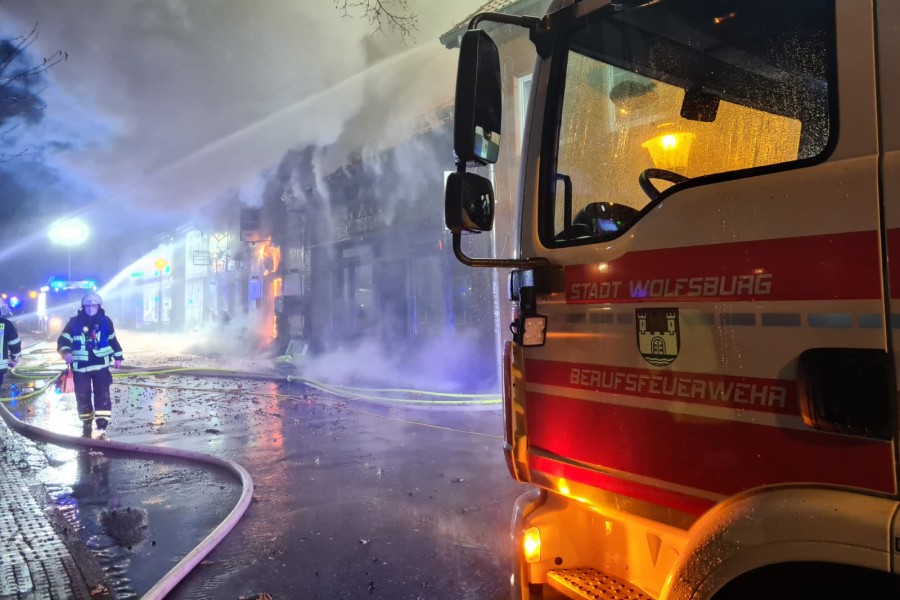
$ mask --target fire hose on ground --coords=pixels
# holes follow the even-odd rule
[[[20,421],[0,401],[0,416],[12,430],[31,439],[71,448],[106,448],[117,451],[190,460],[219,467],[235,476],[242,486],[241,495],[233,509],[219,525],[190,552],[170,570],[143,596],[141,600],[161,600],[179,583],[222,541],[241,519],[252,501],[253,482],[248,472],[240,465],[232,461],[193,451],[128,443],[111,440],[93,439],[61,434]],[[363,388],[328,384],[298,376],[287,376],[262,373],[248,373],[224,369],[182,367],[127,371],[114,374],[114,378],[169,375],[189,375],[291,382],[297,382],[330,394],[372,402],[395,403],[411,405],[486,405],[499,404],[499,398],[490,394],[458,394],[398,388]],[[47,367],[20,367],[11,370],[13,376],[23,379],[49,378],[46,385],[34,391],[15,397],[20,401],[29,399],[45,392],[61,374],[59,369]],[[267,393],[266,396],[297,397],[293,395]],[[198,389],[179,386],[175,389],[192,390]],[[394,397],[398,394],[406,394],[406,398]],[[146,383],[132,385],[155,386]]]
[[[241,484],[242,492],[236,504],[222,522],[218,525],[190,552],[173,567],[149,590],[142,596],[142,600],[161,600],[217,546],[237,524],[251,503],[254,489],[253,482],[248,472],[240,465],[232,461],[197,452],[161,447],[140,445],[108,440],[90,439],[61,434],[22,422],[13,415],[4,404],[0,403],[0,416],[12,430],[31,439],[70,448],[106,448],[117,451],[190,460],[222,468],[237,478]],[[18,398],[32,397],[46,390],[41,389]]]

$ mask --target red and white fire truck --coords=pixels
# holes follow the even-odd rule
[[[512,531],[518,555],[512,577],[515,598],[900,598],[897,353],[900,311],[900,1],[888,0],[560,0],[541,18],[484,13],[474,17],[461,41],[454,132],[458,169],[448,180],[445,210],[457,257],[471,266],[509,268],[513,340],[505,346],[505,451],[513,478],[535,486],[515,504]],[[511,258],[468,256],[461,234],[491,230],[495,203],[491,181],[480,174],[500,153],[501,81],[497,45],[486,28],[527,27],[537,55],[523,140],[516,254]]]

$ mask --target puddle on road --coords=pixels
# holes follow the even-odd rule
[[[76,535],[95,555],[118,599],[139,598],[164,576],[166,572],[197,545],[227,516],[240,494],[240,487],[229,473],[183,461],[134,459],[134,455],[90,450],[72,450],[39,444],[47,455],[49,463],[40,476],[52,500],[68,525],[70,535]]]

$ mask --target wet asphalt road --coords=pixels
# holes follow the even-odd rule
[[[501,414],[499,406],[438,408],[412,407],[337,398],[293,384],[182,376],[126,378],[114,384],[112,437],[120,441],[201,451],[236,461],[249,471],[256,487],[252,506],[230,535],[168,597],[175,599],[235,599],[265,592],[277,600],[312,598],[468,599],[489,600],[507,598],[510,556],[508,527],[513,500],[528,488],[510,480],[501,451]],[[76,504],[76,517],[87,523],[83,536],[121,576],[119,597],[140,597],[230,511],[241,490],[229,476],[192,465],[50,449],[52,469],[61,491],[57,504]],[[18,410],[25,420],[63,432],[79,430],[72,399],[48,395]],[[112,511],[136,520],[137,535],[123,541],[109,534],[108,521]]]

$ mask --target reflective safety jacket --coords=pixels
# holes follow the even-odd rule
[[[73,359],[72,367],[74,371],[81,372],[93,371],[108,368],[115,359],[123,360],[123,354],[122,347],[117,339],[112,321],[105,313],[101,307],[93,317],[88,316],[82,307],[76,316],[72,317],[64,328],[57,341],[57,349],[60,354],[72,353]]]
[[[14,325],[11,321],[5,318],[0,318],[0,345],[2,345],[2,352],[0,352],[0,369],[4,370],[8,368],[10,359],[17,360],[21,352],[21,341]]]

